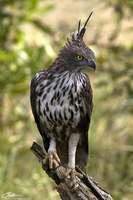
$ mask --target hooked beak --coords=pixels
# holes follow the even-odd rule
[[[93,59],[89,61],[88,59],[88,66],[89,66],[94,69],[94,72],[96,68],[96,64],[94,60],[94,59]]]

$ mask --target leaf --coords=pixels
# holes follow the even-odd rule
[[[43,24],[38,20],[32,20],[31,22],[39,29],[47,33],[48,33],[52,34],[53,32],[51,28],[49,28],[51,27]]]

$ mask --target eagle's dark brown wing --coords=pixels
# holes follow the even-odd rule
[[[82,138],[82,142],[80,146],[79,144],[77,148],[76,159],[76,165],[79,165],[85,172],[85,166],[87,165],[88,159],[88,153],[89,147],[88,149],[89,143],[88,138],[88,134],[91,118],[91,116],[93,108],[93,94],[90,83],[88,76],[85,73],[86,78],[85,85],[83,90],[81,94],[83,98],[83,101],[85,112],[81,118],[83,118],[80,120],[83,120],[82,132],[81,136]]]
[[[90,126],[91,117],[93,106],[93,94],[89,79],[87,75],[86,76],[86,86],[84,88],[84,99],[86,110],[86,117],[85,121],[86,120],[85,124],[86,134],[88,135],[89,126]]]
[[[40,103],[41,102],[37,102],[37,95],[36,90],[37,86],[41,83],[41,81],[45,80],[45,79],[47,76],[48,75],[46,70],[42,70],[44,71],[39,71],[36,75],[31,81],[30,98],[31,106],[33,115],[39,131],[43,139],[44,146],[46,151],[48,151],[50,139],[47,135],[44,130],[44,123],[43,125],[40,119],[40,115],[42,115],[40,111],[39,109],[37,113],[37,109],[38,107],[40,110],[40,105],[36,105]],[[41,92],[40,90],[40,94],[41,96]]]

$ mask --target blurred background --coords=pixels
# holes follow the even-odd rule
[[[96,58],[97,68],[95,72],[91,70],[86,71],[90,78],[93,90],[94,98],[94,107],[89,135],[90,139],[90,161],[86,172],[95,179],[99,184],[103,188],[110,193],[115,200],[129,200],[133,199],[133,0],[62,0],[51,1],[45,0],[0,0],[0,100],[0,196],[5,193],[10,192],[21,195],[25,198],[44,200],[60,200],[59,196],[55,189],[55,184],[45,173],[41,168],[41,165],[38,160],[30,151],[30,147],[34,141],[42,145],[42,140],[32,116],[30,104],[30,81],[37,71],[41,70],[49,66],[54,60],[70,33],[77,30],[78,21],[81,16],[83,24],[94,6],[94,12],[88,24],[84,40],[87,45],[94,51]]]

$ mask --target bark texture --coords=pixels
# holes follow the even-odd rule
[[[42,165],[43,170],[45,170],[49,177],[50,177],[55,181],[56,185],[56,189],[58,192],[62,200],[113,200],[113,199],[106,191],[102,189],[94,179],[87,174],[85,174],[77,165],[76,167],[76,171],[83,175],[83,178],[81,179],[78,177],[76,177],[76,184],[72,187],[69,186],[73,185],[73,184],[69,176],[65,178],[64,179],[64,174],[66,171],[66,167],[58,164],[55,160],[54,163],[54,167],[51,171],[48,166],[43,164]],[[36,143],[34,142],[31,148],[30,149],[39,159],[39,160],[42,164],[42,161],[45,157],[46,155],[44,152],[42,147]]]

